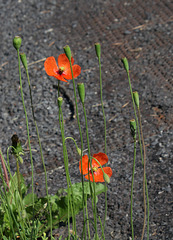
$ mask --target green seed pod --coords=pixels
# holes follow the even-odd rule
[[[136,105],[139,110],[139,95],[137,91],[136,91],[134,92],[133,93],[133,97]]]
[[[129,73],[129,66],[128,61],[126,57],[122,58],[122,61],[124,65],[124,67],[127,73]]]
[[[63,102],[63,98],[62,97],[58,97],[58,107],[61,108]]]
[[[80,99],[82,103],[83,104],[84,104],[85,96],[85,90],[84,83],[78,83],[77,85],[78,91],[80,98]]]
[[[70,62],[71,62],[71,50],[69,46],[67,44],[64,48],[64,51],[66,55]]]
[[[21,37],[17,36],[15,36],[13,40],[13,45],[16,50],[20,50],[19,49],[21,45],[22,41]]]
[[[20,53],[20,58],[24,67],[26,71],[28,70],[27,61],[25,53]]]
[[[98,58],[99,60],[101,56],[101,45],[99,43],[95,43],[95,48],[96,54]]]
[[[130,127],[131,133],[134,139],[135,137],[136,139],[136,123],[135,119],[131,119],[133,120],[130,120]]]

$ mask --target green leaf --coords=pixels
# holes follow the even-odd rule
[[[68,217],[68,196],[63,196],[60,198],[61,197],[56,195],[52,197],[51,198],[52,210],[53,220],[53,224],[56,224],[60,222],[66,222]],[[73,190],[73,205],[75,209],[75,215],[76,215],[82,210],[83,206],[82,200],[83,202],[82,196],[83,188],[82,183],[76,183],[72,185],[72,189],[70,187],[71,200],[72,198],[72,192]],[[103,184],[99,183],[97,184],[96,185],[96,195],[98,195],[104,192],[105,191],[105,187]],[[84,185],[84,193],[87,197],[88,199],[91,195],[90,189],[89,182],[85,182]],[[91,186],[93,192],[93,183],[91,183]],[[64,189],[64,192],[67,192],[67,189]],[[70,211],[70,217],[72,216]],[[61,189],[61,193],[63,193],[62,191]]]
[[[32,198],[33,200],[33,194],[31,193],[28,194],[24,197],[23,202],[24,206],[27,207],[32,206],[32,200],[33,202]],[[34,196],[34,202],[38,201],[38,198],[35,193]]]

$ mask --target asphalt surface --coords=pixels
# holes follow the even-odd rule
[[[107,122],[107,137],[109,164],[113,170],[113,175],[108,190],[108,217],[106,231],[106,240],[113,239],[127,240],[131,237],[130,220],[130,195],[133,155],[133,144],[129,129],[129,120],[134,117],[127,77],[121,62],[121,57],[128,57],[133,90],[139,91],[142,120],[147,154],[146,169],[150,202],[150,240],[171,240],[173,236],[173,196],[172,162],[173,150],[173,105],[172,88],[173,84],[172,57],[173,46],[172,15],[173,5],[170,0],[128,1],[111,0],[105,1],[98,0],[90,1],[58,1],[34,0],[24,1],[0,0],[0,34],[1,38],[0,51],[0,129],[0,146],[5,156],[7,147],[11,145],[11,136],[17,132],[26,151],[25,158],[21,170],[27,181],[30,181],[31,168],[29,154],[27,150],[27,136],[24,113],[20,94],[16,52],[12,45],[13,36],[20,35],[23,41],[21,51],[26,53],[29,65],[29,71],[33,92],[33,99],[36,117],[42,142],[48,174],[49,194],[55,194],[58,188],[66,186],[65,181],[65,172],[63,166],[62,145],[58,118],[57,95],[57,80],[47,76],[44,70],[44,59],[50,56],[57,58],[59,54],[63,53],[63,48],[66,44],[70,45],[76,63],[81,66],[82,72],[75,82],[85,82],[86,92],[86,102],[91,150],[92,154],[104,150],[103,120],[100,105],[99,70],[94,48],[94,42],[100,42],[102,47],[102,59],[103,97]],[[30,123],[30,135],[33,152],[34,170],[37,195],[45,196],[44,178],[35,129],[32,120],[28,87],[24,71],[22,71],[24,96]],[[72,81],[67,84],[61,82],[61,93],[64,99],[63,109],[65,122],[66,136],[71,136],[80,142],[76,119],[74,115],[75,108]],[[142,230],[143,216],[142,191],[142,167],[138,148],[136,166],[134,192],[134,226],[136,239],[140,239]],[[68,141],[68,148],[71,176],[72,182],[80,181],[80,175],[78,167],[78,158],[73,142]],[[100,196],[98,206],[98,211],[103,217],[104,209],[104,196]],[[79,102],[80,123],[84,123],[82,108]],[[15,162],[11,155],[11,169],[15,172]],[[84,124],[82,128],[85,137],[85,129]],[[87,147],[86,140],[84,140],[85,150]],[[65,230],[62,226],[61,232]]]

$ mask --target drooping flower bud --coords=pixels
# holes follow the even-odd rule
[[[84,104],[85,96],[85,88],[84,83],[78,83],[77,86],[78,91],[80,98],[80,99],[82,103],[83,104]]]
[[[105,182],[109,184],[110,183],[110,179],[108,175],[105,173],[104,172],[103,177]]]
[[[25,53],[20,53],[20,58],[24,67],[26,71],[28,70],[27,61]]]
[[[126,57],[124,57],[123,59],[122,57],[122,62],[127,73],[129,73],[129,66],[128,61]]]
[[[77,147],[77,151],[80,157],[81,157],[82,153],[81,149]]]
[[[99,60],[101,56],[101,47],[100,43],[95,43],[95,48],[96,54],[98,58]]]
[[[61,108],[63,102],[63,98],[62,97],[58,97],[58,107]]]
[[[136,91],[134,92],[133,93],[133,97],[136,105],[139,110],[139,95],[137,91]]]
[[[64,48],[64,51],[66,55],[70,62],[71,62],[71,50],[69,46],[67,44]]]
[[[130,127],[131,133],[134,139],[135,137],[136,139],[136,123],[135,119],[131,119],[133,120],[130,120]]]
[[[13,40],[13,45],[16,50],[20,50],[19,49],[21,45],[22,41],[21,37],[17,36],[15,36]]]

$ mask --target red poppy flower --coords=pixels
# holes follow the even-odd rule
[[[66,82],[71,79],[72,79],[71,69],[70,67],[70,63],[66,55],[67,54],[60,54],[58,57],[58,66],[57,66],[55,58],[53,57],[52,56],[47,58],[44,64],[45,69],[47,74],[56,78],[59,80]],[[81,67],[78,65],[72,65],[74,64],[74,60],[72,56],[71,60],[73,72],[74,79],[75,78],[81,73]]]
[[[95,182],[105,182],[103,175],[102,169],[101,169],[99,164],[95,161],[97,160],[92,159],[92,167],[94,175],[94,178]],[[98,160],[98,161],[102,166],[108,162],[108,158],[106,154],[104,153],[99,152],[99,153],[93,155],[94,158]],[[88,179],[89,179],[88,172],[88,162],[89,160],[87,155],[85,155],[82,157],[82,161],[83,175],[85,175],[85,178]],[[112,176],[112,169],[109,167],[103,167],[103,171],[110,177]],[[89,165],[89,169],[90,181],[94,182],[93,181],[91,170],[90,163]],[[79,169],[81,173],[81,160],[79,164]]]

